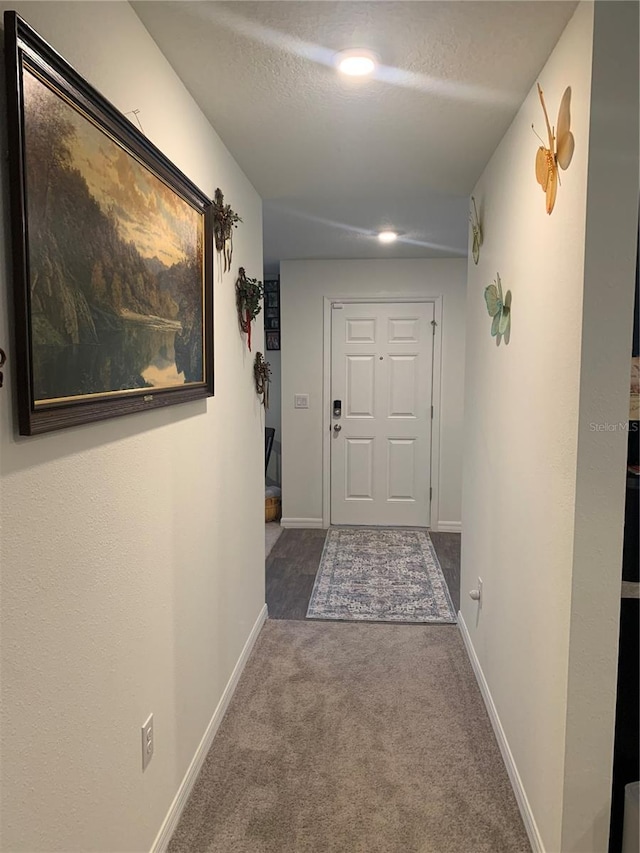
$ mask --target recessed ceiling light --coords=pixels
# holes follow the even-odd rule
[[[380,242],[385,243],[391,243],[397,240],[398,235],[397,232],[387,230],[378,233],[378,238]]]
[[[364,49],[350,49],[339,52],[335,55],[334,60],[337,69],[342,73],[349,76],[365,76],[371,74],[375,69],[378,63],[378,57],[371,51]]]

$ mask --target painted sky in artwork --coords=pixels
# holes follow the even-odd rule
[[[92,195],[106,213],[112,209],[116,217],[121,237],[128,242],[132,241],[142,256],[149,258],[157,257],[166,267],[185,259],[184,246],[196,247],[198,231],[203,227],[200,214],[179,197],[158,178],[74,108],[62,101],[65,120],[71,123],[75,132],[68,145],[71,158],[71,166],[82,174]],[[47,99],[54,99],[60,104],[60,98],[30,73],[24,72],[25,97],[27,101],[32,87],[40,87]]]

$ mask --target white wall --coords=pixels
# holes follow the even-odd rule
[[[264,603],[263,468],[263,414],[253,387],[252,360],[237,328],[232,274],[215,286],[216,398],[32,438],[17,438],[10,404],[15,390],[7,295],[10,278],[7,250],[7,173],[3,159],[0,258],[0,339],[9,359],[0,405],[0,446],[2,553],[2,849],[8,851],[146,851],[150,848]],[[261,201],[127,3],[24,3],[2,0],[0,10],[14,8],[123,112],[137,108],[146,134],[210,197],[218,185],[245,222],[234,235],[234,268],[243,263],[249,275],[260,276],[262,268]],[[140,727],[151,711],[155,718],[155,755],[145,774],[141,770]],[[263,350],[261,329],[255,347]]]
[[[583,311],[576,495],[571,609],[562,851],[606,850],[609,824],[609,800],[613,726],[617,683],[618,633],[628,433],[593,430],[592,424],[628,423],[629,386],[638,221],[639,151],[639,6],[634,2],[595,3]]]
[[[539,77],[553,125],[565,86],[572,86],[571,122],[576,142],[574,160],[562,177],[555,209],[549,217],[533,169],[538,144],[530,124],[543,134],[545,120],[534,86],[475,188],[485,235],[479,266],[469,265],[465,411],[465,465],[463,493],[462,613],[528,800],[534,847],[556,853],[605,851],[607,845],[620,580],[626,434],[589,433],[589,421],[626,420],[637,212],[637,8],[634,4],[598,3],[594,36],[594,6],[581,3]],[[482,293],[498,272],[513,296],[511,342],[496,348]],[[465,595],[480,575],[485,583],[481,609]],[[593,47],[603,38],[605,18],[610,30],[598,53]]]
[[[322,519],[322,449],[323,427],[322,397],[323,383],[323,325],[324,297],[390,297],[443,296],[441,433],[440,437],[439,506],[433,508],[432,525],[447,526],[451,529],[459,528],[460,516],[462,468],[462,422],[466,271],[466,261],[457,259],[390,260],[282,261],[281,266],[282,320],[284,345],[282,353],[283,510],[283,519]],[[294,393],[310,393],[310,406],[308,410],[293,409]]]

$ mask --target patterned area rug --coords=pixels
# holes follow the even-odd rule
[[[433,545],[426,531],[417,529],[381,528],[329,528],[307,613],[307,618],[337,620],[359,620],[391,622],[456,623],[456,614]]]

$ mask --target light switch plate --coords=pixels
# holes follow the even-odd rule
[[[309,394],[294,394],[294,408],[299,409],[309,409]]]

